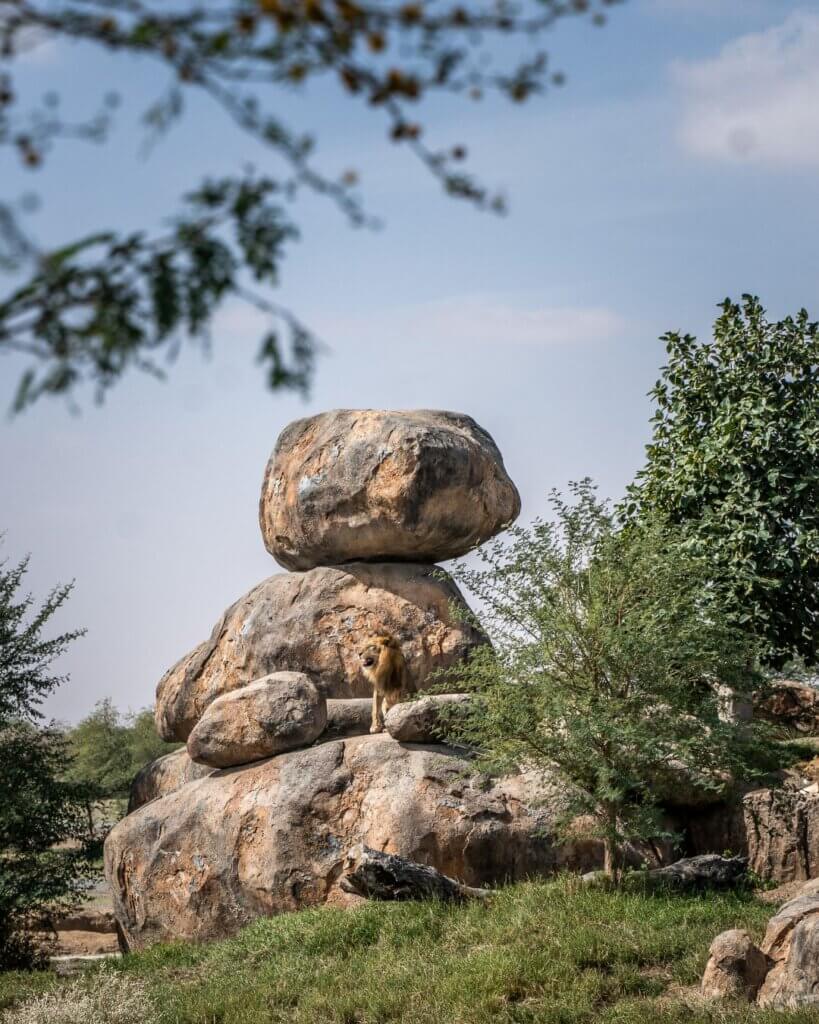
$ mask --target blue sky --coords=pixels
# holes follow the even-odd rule
[[[520,108],[502,102],[429,104],[423,118],[433,142],[467,144],[473,170],[509,195],[510,215],[496,218],[443,198],[425,171],[384,139],[379,118],[322,87],[273,99],[284,119],[311,127],[319,138],[318,159],[327,170],[359,169],[368,206],[386,222],[382,231],[353,231],[327,201],[306,198],[297,204],[303,235],[286,262],[278,297],[315,328],[329,345],[309,400],[269,395],[252,360],[263,325],[245,307],[230,307],[218,318],[211,357],[185,352],[164,384],[136,377],[121,384],[101,407],[87,399],[79,416],[52,402],[0,424],[0,467],[6,555],[33,554],[29,585],[41,595],[56,581],[77,580],[62,623],[89,629],[63,662],[72,679],[48,704],[49,713],[71,722],[109,695],[123,708],[146,705],[163,670],[207,635],[224,607],[278,567],[263,549],[256,518],[262,471],[277,434],[290,419],[333,407],[436,407],[468,412],[493,434],[523,495],[523,520],[543,512],[548,489],[589,474],[607,496],[618,497],[641,463],[651,408],[646,397],[665,355],[657,336],[672,328],[707,334],[718,300],[752,290],[777,317],[804,305],[817,316],[819,213],[819,4],[781,0],[627,0],[602,31],[580,22],[558,26],[547,42],[553,62],[567,73],[567,86]],[[180,126],[145,159],[138,116],[163,85],[157,67],[149,62],[106,58],[84,48],[46,44],[28,56],[21,75],[28,94],[63,88],[65,113],[83,115],[112,86],[124,97],[118,127],[106,147],[65,143],[36,178],[19,172],[11,152],[0,152],[4,196],[36,188],[44,199],[30,226],[44,242],[56,243],[95,228],[155,225],[185,190],[205,175],[234,171],[244,163],[275,172],[271,156],[196,98]],[[10,358],[0,363],[0,406],[7,408],[20,367]]]

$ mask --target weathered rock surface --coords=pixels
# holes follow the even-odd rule
[[[502,457],[492,438],[468,416],[444,411],[336,410],[293,422],[280,435],[265,472],[260,503],[260,523],[266,548],[286,569],[301,570],[358,560],[392,560],[434,562],[461,556],[494,535],[519,516],[520,497],[504,468]]]
[[[219,768],[245,764],[311,744],[324,731],[327,721],[326,699],[303,672],[276,672],[223,695],[209,705],[188,738],[186,751],[193,762]]]
[[[435,694],[395,705],[388,711],[384,718],[384,726],[387,732],[393,739],[403,742],[440,742],[442,738],[440,727],[441,723],[440,709],[469,702],[469,694]]]
[[[709,950],[709,957],[702,980],[702,994],[710,999],[740,999],[753,1003],[769,969],[769,959],[759,949],[745,930],[733,929],[722,933],[715,938]]]
[[[755,789],[730,801],[702,811],[693,811],[677,816],[676,827],[686,835],[686,849],[695,854],[728,850],[748,857],[750,870],[764,880],[783,883],[819,877],[819,793],[812,787],[786,785],[776,789],[764,788]]]
[[[561,813],[560,793],[547,791],[531,777],[522,774],[488,785],[483,777],[470,782],[468,761],[448,747],[403,745],[381,734],[319,744],[240,768],[216,772],[141,808],[115,825],[105,844],[106,874],[112,887],[115,913],[129,944],[135,949],[173,938],[204,940],[232,934],[253,919],[326,902],[345,904],[354,899],[339,888],[345,854],[358,843],[432,866],[463,883],[476,886],[548,872],[563,866],[585,870],[601,864],[600,844],[586,840],[554,847],[548,840],[556,814]]]
[[[798,896],[784,904],[769,922],[761,949],[772,964],[758,995],[758,1004],[763,1007],[788,1008],[819,1004],[819,884],[815,881],[806,886]]]
[[[324,732],[321,737],[322,741],[338,739],[369,734],[372,718],[372,698],[327,699],[327,724]]]
[[[813,878],[819,875],[819,794],[790,786],[777,789],[754,790],[743,798],[743,812],[750,868],[763,879],[781,882]]]
[[[194,764],[183,747],[179,749],[155,759],[143,767],[135,777],[130,788],[127,812],[129,814],[146,803],[176,790],[190,782],[209,775],[213,769],[203,765]]]
[[[755,704],[755,711],[758,716],[779,725],[795,730],[804,735],[819,735],[819,689],[794,681],[781,680],[775,683],[770,694]]]
[[[396,636],[401,644],[411,682],[419,690],[432,672],[457,662],[486,639],[475,628],[454,618],[451,606],[467,607],[453,582],[434,566],[392,563],[376,564],[357,563],[341,567],[321,568],[305,573],[272,575],[227,609],[207,640],[168,671],[157,687],[156,724],[162,738],[185,740],[208,705],[218,697],[275,671],[304,671],[327,698],[368,697],[372,689],[361,674],[357,651],[362,638],[372,631],[385,631]]]

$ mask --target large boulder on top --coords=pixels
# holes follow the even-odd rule
[[[266,548],[282,566],[296,571],[359,560],[434,562],[460,556],[494,536],[520,514],[520,497],[505,470],[501,455],[490,435],[467,416],[445,411],[335,410],[291,423],[280,435],[265,472],[260,503],[260,523]]]
[[[357,563],[342,567],[318,568],[306,573],[273,575],[226,610],[207,640],[168,671],[157,686],[156,725],[162,738],[186,740],[207,706],[219,696],[276,671],[303,671],[327,698],[369,697],[372,688],[362,676],[357,651],[363,638],[372,631],[391,633],[400,641],[411,683],[420,690],[431,673],[457,662],[486,639],[477,629],[455,617],[453,607],[468,610],[454,582],[432,565]]]
[[[327,702],[307,676],[298,672],[276,672],[223,695],[209,705],[188,738],[187,751],[192,761],[216,768],[222,768],[248,763],[311,744],[324,730],[327,722]]]
[[[485,777],[472,777],[468,758],[443,745],[401,745],[384,734],[319,744],[242,767],[213,773],[139,809],[116,824],[105,843],[105,870],[112,889],[115,914],[131,948],[174,939],[205,940],[231,935],[254,919],[324,903],[347,905],[358,899],[341,891],[340,880],[346,852],[359,843],[432,866],[466,884],[479,886],[549,872],[562,867],[586,870],[600,864],[600,844],[589,840],[555,846],[549,839],[556,818],[564,813],[557,788],[553,793],[533,776],[519,775],[490,783]]]

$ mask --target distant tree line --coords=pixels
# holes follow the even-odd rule
[[[130,785],[137,772],[150,761],[177,748],[179,744],[164,742],[156,733],[152,708],[145,708],[137,712],[123,713],[115,707],[111,699],[106,698],[98,703],[90,714],[64,732],[69,760],[65,776],[83,792],[90,838],[99,837],[101,830],[96,815],[109,820],[112,812],[103,813],[106,802],[127,800]]]

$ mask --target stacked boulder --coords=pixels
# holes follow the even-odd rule
[[[400,643],[413,689],[420,690],[487,640],[469,623],[462,595],[436,562],[466,554],[517,518],[521,502],[492,438],[467,416],[435,411],[394,412],[340,410],[297,421],[283,431],[266,468],[259,509],[266,549],[290,572],[267,578],[228,608],[207,640],[167,672],[157,687],[156,722],[162,738],[187,742],[187,748],[147,765],[136,779],[129,814],[113,829],[106,842],[105,861],[121,933],[131,949],[174,938],[209,939],[231,934],[256,917],[323,903],[349,904],[357,899],[339,887],[345,852],[359,843],[435,867],[474,886],[572,866],[585,869],[598,862],[596,843],[552,845],[544,838],[563,811],[560,795],[525,773],[490,783],[470,772],[468,755],[435,741],[435,696],[391,709],[385,733],[369,735],[371,695],[357,656],[362,640],[374,632],[391,634]]]

